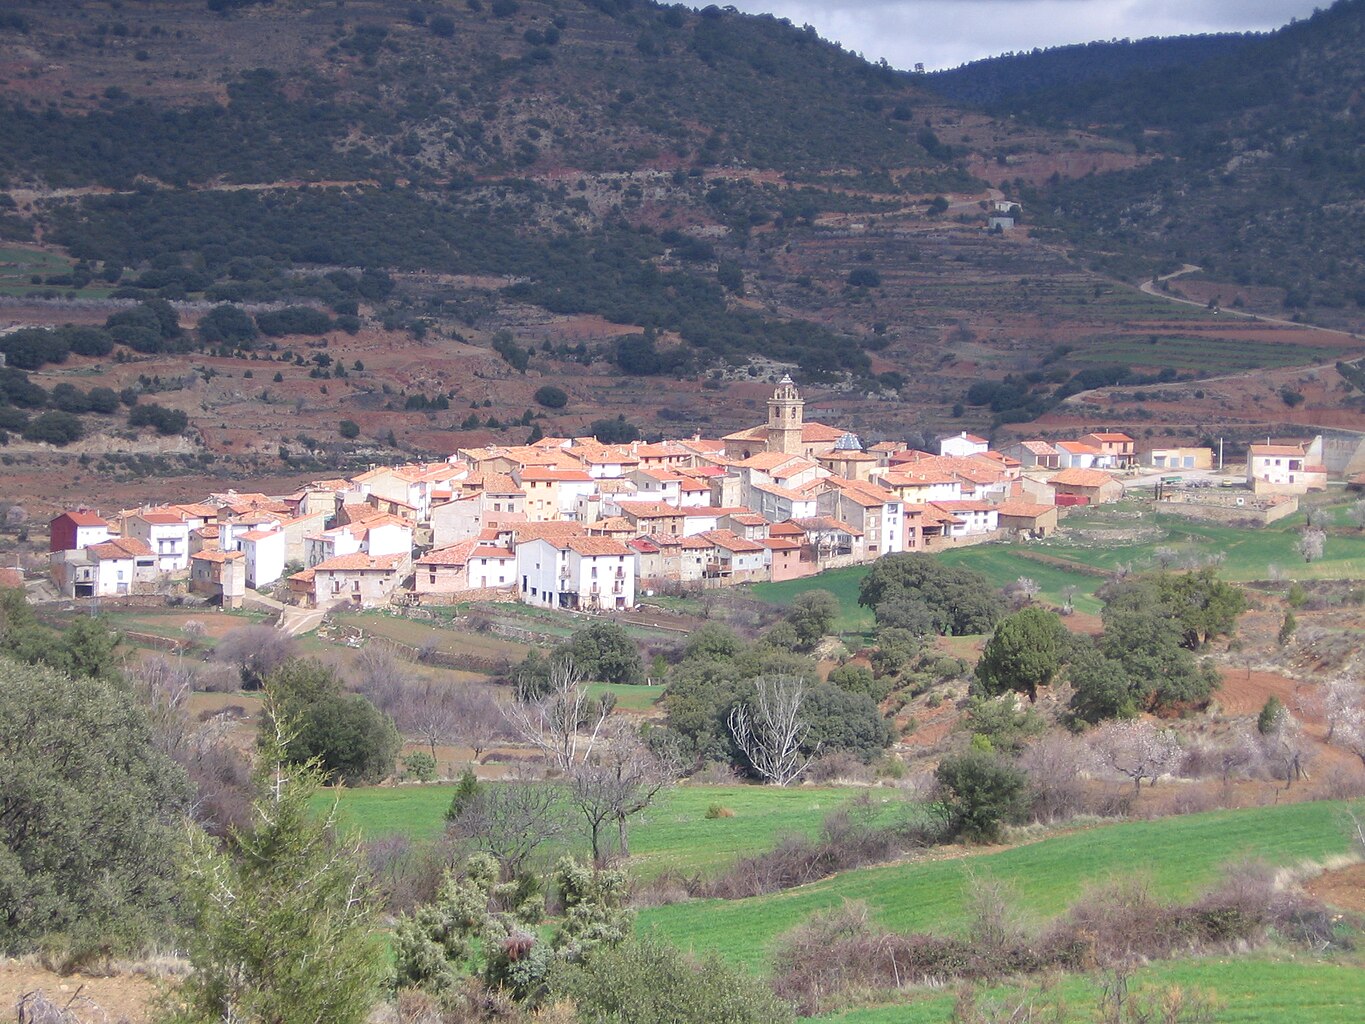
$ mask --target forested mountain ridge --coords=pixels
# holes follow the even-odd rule
[[[1115,79],[1093,67],[1089,76],[1054,87],[1046,79],[1059,56],[1051,52],[1019,57],[960,68],[944,79],[956,96],[976,92],[993,110],[1051,125],[1081,125],[1128,140],[1155,158],[1143,167],[1057,184],[1029,196],[1039,210],[1056,214],[1050,221],[1068,241],[1109,256],[1102,265],[1131,274],[1133,254],[1166,259],[1172,268],[1186,261],[1201,266],[1209,278],[1237,287],[1277,289],[1284,309],[1347,325],[1365,306],[1359,239],[1365,226],[1359,197],[1365,189],[1365,124],[1359,111],[1365,79],[1365,1],[1340,0],[1330,8],[1261,37],[1243,38],[1228,50],[1187,64],[1164,60],[1197,40],[1152,43],[1154,68],[1142,68]],[[1204,42],[1217,51],[1216,37]]]

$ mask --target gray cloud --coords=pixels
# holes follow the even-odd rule
[[[920,61],[931,71],[1005,52],[1107,39],[1274,29],[1295,17],[1304,18],[1329,0],[841,0],[729,0],[739,10],[785,17],[797,25],[810,24],[825,38],[832,39],[872,60],[885,59],[895,67],[908,69]]]

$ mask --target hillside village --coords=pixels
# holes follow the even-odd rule
[[[904,551],[930,551],[993,540],[1047,537],[1069,509],[1118,500],[1141,466],[1160,472],[1209,471],[1214,459],[1210,448],[1157,448],[1139,451],[1129,435],[1104,431],[1065,441],[1024,440],[993,451],[986,439],[964,432],[942,438],[935,454],[886,440],[865,448],[854,434],[804,417],[804,401],[790,376],[784,376],[768,401],[768,422],[721,437],[604,444],[593,438],[548,438],[519,447],[460,448],[444,462],[375,467],[349,479],[317,480],[286,496],[226,491],[189,504],[150,504],[106,516],[88,508],[69,509],[50,522],[51,577],[64,598],[90,598],[155,593],[177,588],[236,609],[258,591],[293,604],[322,608],[512,600],[548,608],[590,612],[629,610],[644,594],[794,579]],[[1327,487],[1320,437],[1305,445],[1251,445],[1245,482],[1234,494],[1157,487],[1157,494],[1193,515],[1280,518],[1297,509],[1296,495]]]

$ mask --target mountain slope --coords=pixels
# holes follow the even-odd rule
[[[1224,284],[1224,303],[1243,292],[1270,294],[1283,309],[1354,329],[1363,323],[1365,265],[1358,242],[1365,229],[1365,123],[1360,110],[1365,82],[1365,0],[1340,0],[1328,10],[1193,65],[1136,71],[1113,81],[1096,80],[1019,94],[1001,107],[1044,124],[1082,124],[1135,142],[1156,158],[1138,169],[1057,184],[1029,194],[1030,201],[1067,240],[1101,256],[1101,266],[1139,274],[1131,254],[1143,254],[1172,269],[1185,261],[1202,266],[1207,279]],[[975,80],[979,91],[989,90],[995,70],[961,68],[955,85],[960,95]],[[1029,81],[1030,75],[1016,68],[1016,80]]]

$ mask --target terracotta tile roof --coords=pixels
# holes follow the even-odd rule
[[[354,553],[335,557],[312,566],[313,572],[344,571],[391,571],[399,567],[408,556],[401,554],[373,556],[362,553]]]
[[[113,560],[124,559],[139,556],[148,556],[152,554],[150,547],[144,542],[134,538],[120,537],[86,548],[89,554],[99,560]]]
[[[762,516],[751,513],[728,513],[727,515],[731,520],[740,525],[747,526],[758,526],[765,525],[767,521]]]
[[[633,532],[635,528],[625,517],[616,516],[598,520],[588,524],[586,528],[589,533]]]
[[[910,504],[905,507],[907,514],[919,517],[921,521],[921,526],[961,525],[963,521],[950,514],[945,512],[931,504]]]
[[[642,537],[628,539],[625,543],[627,547],[638,552],[646,554],[653,554],[660,552],[660,547],[654,542],[648,538]]]
[[[109,523],[97,515],[87,511],[67,511],[56,517],[53,521],[57,519],[66,518],[79,527],[109,527]]]
[[[240,535],[239,539],[243,541],[257,542],[275,536],[284,536],[282,531],[258,530],[254,530]]]
[[[1094,438],[1103,442],[1112,443],[1131,443],[1135,440],[1124,433],[1116,432],[1092,432],[1085,436]]]
[[[610,538],[581,536],[568,538],[560,546],[573,551],[582,556],[592,557],[597,556],[622,556],[629,555],[630,551],[622,542]]]
[[[770,537],[757,542],[761,546],[770,550],[799,550],[801,546],[797,541],[779,537]]]
[[[221,528],[216,524],[207,524],[192,531],[192,534],[206,540],[219,538],[221,534]]]
[[[869,451],[890,454],[900,451],[904,448],[903,443],[892,441],[884,441],[871,445],[867,450]]]
[[[1304,447],[1299,445],[1253,444],[1248,447],[1250,456],[1273,457],[1277,456],[1286,457],[1304,457],[1305,453]]]
[[[863,536],[862,532],[848,524],[829,516],[795,518],[791,521],[806,532],[814,530],[833,530],[846,533],[852,536]]]
[[[238,551],[224,552],[220,551],[200,551],[191,556],[191,561],[203,561],[213,563],[223,563],[245,558],[244,552]]]
[[[960,432],[959,434],[947,435],[941,438],[940,441],[955,440],[963,440],[975,444],[988,444],[989,440],[970,433]]]
[[[1056,506],[1017,500],[1011,500],[1001,504],[996,508],[1000,516],[1023,518],[1036,518],[1054,510]]]
[[[617,503],[623,514],[637,519],[644,518],[674,518],[685,514],[681,509],[663,502],[641,501],[618,501]]]
[[[1076,468],[1071,468],[1062,471],[1050,477],[1048,482],[1056,485],[1086,487],[1100,487],[1117,479],[1110,474],[1099,470]]]
[[[1087,454],[1098,455],[1103,454],[1098,447],[1078,441],[1059,441],[1055,443],[1055,447],[1061,451],[1072,454]]]
[[[580,469],[566,469],[550,467],[526,467],[515,474],[524,482],[590,482],[594,479],[587,472]]]
[[[741,467],[758,469],[766,471],[780,467],[794,460],[799,459],[803,462],[807,461],[803,457],[788,453],[774,452],[759,452],[737,463]]]
[[[521,489],[511,474],[480,470],[475,470],[459,481],[460,487],[465,490],[479,490],[496,493],[521,493]]]
[[[167,506],[168,509],[174,511],[191,518],[200,518],[207,519],[216,517],[218,511],[216,506],[203,503],[180,503]]]
[[[569,537],[584,535],[586,531],[583,525],[577,522],[556,521],[552,522],[509,524],[517,544],[540,540],[561,540]]]
[[[1025,440],[1018,443],[1021,448],[1035,455],[1047,456],[1051,456],[1059,454],[1056,448],[1047,442],[1042,440]]]
[[[974,512],[988,512],[996,510],[996,506],[983,501],[965,500],[950,500],[930,502],[935,507],[950,514]]]
[[[763,550],[763,546],[759,543],[742,538],[728,530],[715,530],[704,532],[700,536],[712,542],[715,546],[737,554],[757,552]]]
[[[480,545],[476,539],[466,539],[451,545],[434,550],[416,559],[415,565],[438,566],[458,566],[466,564],[473,551]]]
[[[138,518],[147,523],[155,525],[183,525],[185,521],[181,514],[167,511],[149,511],[137,514],[134,518]]]

